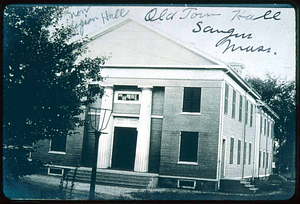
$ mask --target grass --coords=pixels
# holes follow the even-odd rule
[[[255,194],[242,194],[218,192],[209,192],[181,189],[167,189],[163,188],[151,189],[144,189],[119,196],[114,196],[110,195],[105,192],[97,193],[95,195],[95,200],[286,200],[291,198],[295,191],[295,182],[287,181],[278,181],[264,181],[259,183],[258,186],[260,190]],[[58,186],[52,185],[33,183],[28,182],[20,180],[15,180],[3,181],[3,191],[5,196],[13,200],[26,199],[34,200],[51,199],[64,199],[70,195],[66,194],[60,190]],[[72,199],[77,200],[88,200],[88,191],[73,190]]]

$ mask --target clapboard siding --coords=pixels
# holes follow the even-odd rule
[[[226,154],[225,161],[225,178],[243,177],[242,176],[244,170],[244,177],[252,176],[254,155],[255,133],[255,129],[256,119],[255,114],[256,110],[253,104],[253,116],[252,127],[250,127],[250,110],[251,112],[250,105],[250,100],[248,106],[248,122],[245,126],[245,98],[243,95],[242,121],[239,121],[239,114],[240,96],[245,94],[237,92],[236,97],[237,97],[236,104],[236,114],[234,119],[232,116],[232,100],[233,90],[232,86],[229,86],[228,109],[228,114],[224,114],[223,125],[223,137],[226,141],[225,156]],[[230,164],[230,142],[231,138],[234,138],[233,160],[233,164]],[[237,164],[238,144],[239,139],[241,142],[241,149],[240,164]],[[244,153],[244,138],[247,143],[246,152],[246,162],[243,167]],[[251,144],[252,149],[251,152],[251,162],[249,165],[249,141]]]
[[[220,100],[220,88],[212,87],[202,87],[201,106],[201,115],[190,115],[182,114],[181,111],[183,99],[183,87],[165,87],[164,115],[161,150],[160,174],[164,175],[185,176],[189,176],[201,178],[209,178],[213,179],[216,178],[218,149],[219,134]],[[180,131],[191,131],[199,133],[198,156],[198,165],[178,164]]]
[[[113,109],[113,113],[130,114],[135,114],[139,115],[140,113],[140,104],[136,104],[122,103],[114,103]]]
[[[159,172],[160,156],[161,142],[162,126],[163,120],[161,119],[151,119],[151,133],[150,144],[149,163],[149,172],[152,173],[157,173]]]
[[[164,87],[155,87],[153,88],[152,105],[152,115],[157,115],[161,116],[163,115],[164,107]]]
[[[76,128],[75,134],[70,135],[72,136],[67,136],[66,147],[66,154],[63,154],[49,153],[50,143],[50,141],[46,139],[44,140],[39,141],[36,145],[36,147],[38,147],[36,151],[33,155],[33,159],[36,159],[41,160],[45,163],[50,163],[54,165],[73,166],[80,166],[81,164],[82,147],[83,141],[83,134],[84,128],[83,126]],[[82,114],[78,117],[84,118],[84,114]]]

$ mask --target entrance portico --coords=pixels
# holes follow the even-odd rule
[[[150,137],[151,117],[152,93],[152,86],[138,86],[141,90],[140,104],[141,104],[139,115],[129,117],[121,117],[113,114],[109,122],[107,127],[103,132],[108,134],[102,134],[99,141],[98,158],[97,168],[111,168],[131,170],[139,172],[148,172],[149,166]],[[101,108],[113,109],[114,93],[113,86],[105,86],[105,93],[102,99]],[[122,159],[122,151],[127,153],[130,158]],[[133,163],[132,167],[130,163]]]

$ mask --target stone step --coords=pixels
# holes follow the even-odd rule
[[[120,171],[97,171],[96,174],[96,183],[98,184],[109,185],[122,186],[139,188],[143,188],[152,187],[152,186],[158,178],[158,176],[154,174],[146,173],[141,173]],[[85,170],[77,170],[75,180],[77,182],[90,183],[91,177],[91,171]],[[74,170],[70,170],[67,174],[67,179],[72,182],[74,175]]]

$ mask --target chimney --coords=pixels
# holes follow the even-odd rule
[[[244,64],[235,62],[230,62],[229,64],[233,71],[242,77],[243,77],[242,70],[246,68]]]

